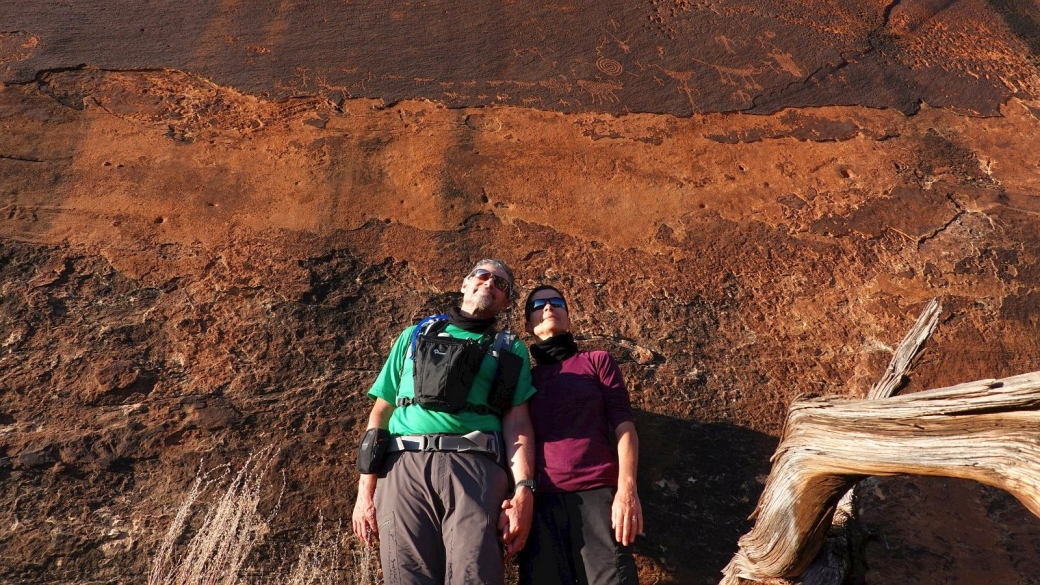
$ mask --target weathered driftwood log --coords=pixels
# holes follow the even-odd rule
[[[781,443],[773,457],[774,466],[754,514],[756,526],[739,540],[739,550],[724,570],[722,585],[798,577],[810,564],[825,539],[836,502],[847,489],[864,476],[925,475],[970,479],[1008,491],[1040,517],[1040,371],[999,380],[986,380],[880,400],[855,400],[825,398],[797,401],[791,406]]]
[[[868,393],[867,398],[872,399],[888,398],[893,395],[905,384],[910,370],[916,362],[921,353],[924,344],[935,330],[942,308],[938,298],[933,298],[922,312],[915,323],[896,349],[884,374]]]
[[[839,585],[844,582],[852,560],[849,526],[855,519],[854,502],[857,488],[854,486],[839,499],[826,538],[818,555],[801,576],[802,585]],[[919,357],[925,343],[937,327],[942,308],[938,298],[934,299],[927,305],[895,351],[883,375],[868,393],[867,398],[872,400],[890,397],[903,387],[909,378],[909,373]]]

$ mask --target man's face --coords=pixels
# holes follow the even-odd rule
[[[508,275],[503,271],[491,265],[479,265],[464,280],[461,290],[463,294],[462,310],[474,316],[485,318],[494,316],[507,308],[510,302],[509,289],[512,285],[509,281]],[[501,289],[505,285],[505,290]]]

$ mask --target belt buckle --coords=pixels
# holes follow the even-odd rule
[[[421,435],[420,451],[425,452],[435,452],[440,450],[440,436],[436,435]]]

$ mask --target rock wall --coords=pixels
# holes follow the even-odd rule
[[[568,292],[579,341],[614,353],[629,383],[643,446],[640,480],[648,531],[635,547],[644,582],[717,583],[762,488],[787,404],[798,394],[864,395],[927,300],[942,296],[945,315],[906,392],[1037,369],[1040,105],[1036,100],[1036,7],[1029,3],[925,2],[847,7],[835,2],[742,9],[741,3],[645,3],[609,14],[545,4],[529,14],[508,1],[496,16],[441,17],[442,4],[391,6],[278,5],[208,7],[209,16],[165,6],[149,14],[45,3],[38,12],[0,2],[0,13],[14,15],[0,36],[0,578],[9,582],[142,582],[153,551],[200,468],[241,464],[255,450],[272,445],[285,483],[281,506],[255,562],[270,571],[292,559],[319,519],[348,519],[356,487],[354,454],[369,404],[364,396],[398,330],[457,301],[461,277],[481,257],[503,257],[526,289],[546,281]],[[978,486],[911,478],[874,482],[864,496],[858,583],[1025,583],[1037,573],[1040,522],[1007,496]],[[522,26],[570,68],[556,89],[527,69],[507,98],[478,95],[504,86],[520,60],[548,68],[527,45]],[[506,51],[478,60],[488,47],[464,44],[453,67],[444,64],[449,22],[469,30],[510,29]],[[361,31],[399,35],[354,46],[334,39],[362,35]],[[360,86],[347,65],[352,58],[372,69]],[[249,45],[262,16],[270,43]],[[426,21],[428,38],[404,34]],[[287,90],[301,67],[309,81]],[[317,41],[302,42],[301,21]]]

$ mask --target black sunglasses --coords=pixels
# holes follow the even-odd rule
[[[489,278],[493,279],[494,286],[501,291],[508,293],[511,287],[510,282],[505,278],[485,269],[476,269],[468,275],[477,279],[482,282],[487,281]]]
[[[530,301],[527,307],[527,314],[529,315],[535,311],[542,310],[547,304],[554,308],[561,308],[567,311],[567,305],[565,300],[560,297],[553,297],[551,298],[543,298]]]

